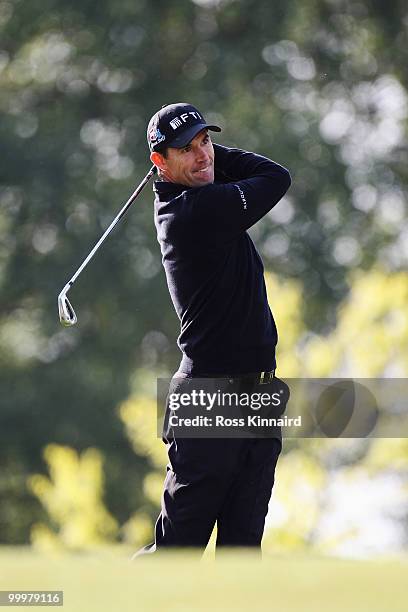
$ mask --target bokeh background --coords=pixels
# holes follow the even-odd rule
[[[224,129],[217,142],[263,153],[290,169],[294,183],[286,197],[251,232],[265,263],[269,300],[279,328],[278,372],[281,377],[406,377],[408,373],[408,223],[407,219],[408,7],[404,0],[274,0],[98,0],[0,0],[0,366],[0,542],[6,546],[29,545],[40,551],[84,551],[111,544],[130,550],[148,542],[158,510],[165,465],[164,448],[156,436],[156,378],[174,373],[180,357],[176,344],[179,324],[169,299],[152,218],[152,191],[148,186],[69,294],[80,320],[74,329],[59,326],[56,296],[150,166],[145,137],[148,118],[165,103],[188,100]],[[408,533],[408,440],[398,439],[287,440],[279,465],[265,536],[265,553],[306,553],[363,558],[405,553]]]

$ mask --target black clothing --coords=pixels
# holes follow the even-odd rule
[[[157,550],[175,547],[193,547],[204,551],[216,522],[217,524],[217,548],[234,546],[260,548],[268,506],[274,482],[275,469],[282,446],[281,439],[267,437],[245,438],[182,438],[171,428],[166,430],[163,440],[166,444],[169,459],[165,481],[160,514],[155,525],[155,542],[141,549],[136,556],[153,553]],[[188,388],[186,377],[182,378],[178,372],[170,386],[170,392],[182,392]],[[252,384],[251,391],[262,391],[261,386]],[[245,386],[248,391],[250,382],[246,381]]]
[[[196,188],[160,181],[155,181],[155,222],[170,294],[181,323],[181,332],[177,343],[184,354],[178,371],[197,376],[209,372],[216,374],[230,373],[236,374],[275,369],[276,327],[267,301],[262,262],[251,239],[246,231],[263,216],[282,198],[290,184],[290,175],[286,169],[262,156],[214,144],[216,183]]]
[[[170,459],[165,480],[162,510],[155,527],[155,543],[152,548],[189,546],[205,549],[217,521],[217,546],[260,547],[266,516],[274,482],[275,467],[281,450],[281,442],[275,438],[236,439],[199,439],[183,438],[169,442],[168,453]]]
[[[262,262],[246,230],[267,213],[284,195],[291,183],[288,171],[281,166],[259,155],[215,145],[215,183],[195,188],[162,181],[155,181],[155,222],[170,294],[181,323],[181,331],[178,342],[183,355],[179,370],[170,386],[170,391],[183,389],[183,378],[229,375],[235,377],[252,392],[264,391],[260,382],[264,376],[239,376],[274,370],[277,330],[267,301]],[[249,546],[260,548],[269,501],[274,481],[275,468],[281,448],[280,431],[273,437],[235,438],[184,438],[171,426],[163,435],[169,458],[160,515],[156,524],[155,543],[142,549],[138,554],[154,552],[158,548],[185,546],[206,547],[216,521],[218,530],[217,546]]]

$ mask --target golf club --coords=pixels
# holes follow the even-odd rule
[[[118,222],[124,215],[153,175],[156,173],[156,167],[152,166],[148,173],[129,198],[118,214],[113,220],[89,254],[69,281],[60,293],[58,297],[58,304],[59,316],[61,324],[68,327],[75,325],[77,321],[77,317],[73,308],[67,297],[67,293],[70,289],[82,271],[86,266],[99,248],[114,228]]]

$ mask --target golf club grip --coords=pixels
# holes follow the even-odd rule
[[[69,287],[71,287],[82,271],[93,257],[96,252],[114,228],[118,222],[124,215],[133,203],[137,197],[153,175],[157,172],[157,167],[153,165],[142,181],[128,199],[127,201],[93,248],[86,258],[72,277],[68,283]]]

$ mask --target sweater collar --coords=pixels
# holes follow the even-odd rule
[[[160,201],[166,201],[169,199],[169,195],[172,198],[176,197],[185,191],[191,189],[189,186],[183,185],[166,181],[156,180],[153,185],[153,190]]]

